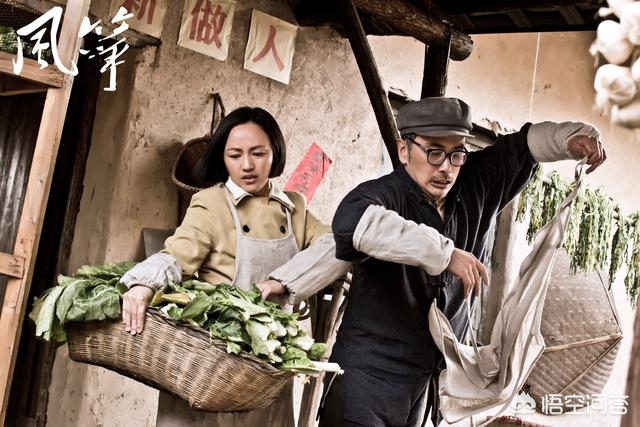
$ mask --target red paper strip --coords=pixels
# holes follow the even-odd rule
[[[285,187],[285,191],[296,191],[301,193],[306,197],[307,203],[309,203],[332,162],[332,161],[322,150],[316,143],[312,143],[305,155],[289,179]]]

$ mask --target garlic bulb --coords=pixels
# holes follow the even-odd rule
[[[633,3],[633,0],[608,0],[608,5],[611,10],[619,17],[621,17],[625,8],[630,4]]]
[[[611,103],[619,105],[623,105],[631,101],[634,97],[636,93],[636,88],[635,83],[632,77],[630,68],[611,64],[605,64],[596,71],[594,82],[594,87],[597,92],[605,94]]]
[[[598,26],[596,40],[594,46],[610,64],[621,64],[628,59],[633,49],[633,46],[627,37],[627,33],[622,25],[612,20],[603,20]]]
[[[640,58],[637,58],[631,67],[631,73],[632,77],[635,82],[640,83]]]
[[[640,45],[640,2],[634,2],[626,7],[625,7],[620,18],[620,25],[626,33],[628,38],[632,43],[636,45]]]
[[[640,99],[634,99],[632,102],[624,106],[614,106],[611,112],[611,118],[612,122],[618,125],[623,126],[629,128],[635,128],[640,127]]]

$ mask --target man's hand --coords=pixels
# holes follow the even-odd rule
[[[123,295],[123,321],[126,331],[134,335],[137,333],[141,333],[144,327],[145,312],[155,292],[151,289],[145,286],[138,285],[133,287]]]
[[[600,141],[596,138],[590,138],[584,135],[578,135],[569,139],[567,143],[567,149],[575,158],[587,158],[587,164],[591,166],[586,170],[587,175],[600,166],[607,158],[606,153]]]
[[[263,300],[266,300],[269,296],[274,295],[280,295],[284,294],[286,290],[282,283],[276,280],[272,279],[256,283],[256,285],[261,291]]]
[[[446,270],[453,274],[461,279],[464,285],[464,297],[468,297],[472,290],[479,296],[481,288],[482,283],[489,285],[489,277],[485,266],[472,254],[454,247],[449,264]]]

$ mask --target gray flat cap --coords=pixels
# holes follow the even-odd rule
[[[471,136],[470,131],[472,127],[471,115],[469,106],[464,102],[456,98],[438,97],[428,97],[421,100],[408,103],[399,110],[397,114],[397,124],[400,134],[403,135],[410,133],[427,136]]]

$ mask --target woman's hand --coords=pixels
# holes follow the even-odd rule
[[[256,285],[260,290],[262,294],[262,298],[265,300],[272,295],[280,295],[284,294],[286,290],[282,283],[276,280],[272,279],[256,283]]]
[[[147,308],[155,292],[150,288],[141,285],[137,285],[129,289],[123,296],[123,321],[126,331],[134,335],[143,331],[145,314]]]

